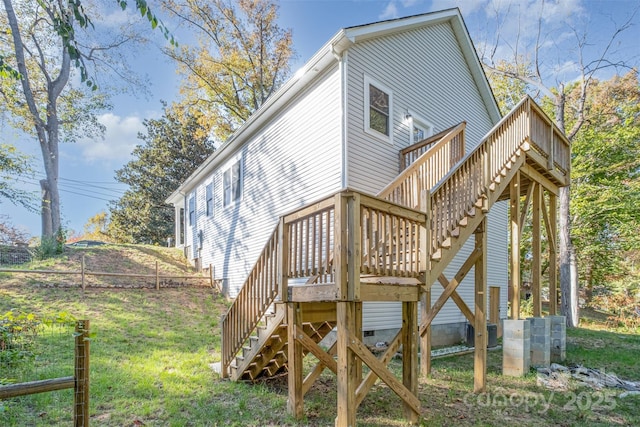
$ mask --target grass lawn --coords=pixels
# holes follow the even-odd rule
[[[89,288],[83,295],[81,290],[65,287],[45,287],[36,281],[0,273],[0,314],[12,309],[46,315],[67,311],[77,317],[90,319],[94,336],[91,343],[91,424],[97,426],[265,426],[270,425],[333,426],[336,413],[336,384],[334,375],[326,371],[305,398],[305,419],[296,422],[286,414],[286,376],[254,384],[234,383],[220,379],[208,365],[219,360],[220,339],[219,321],[228,304],[208,287],[152,289]],[[419,395],[422,405],[422,425],[516,425],[526,426],[549,425],[573,426],[584,425],[640,425],[640,396],[617,398],[621,390],[596,390],[575,386],[563,392],[547,390],[537,384],[533,373],[521,378],[502,377],[501,372],[501,351],[489,351],[488,356],[488,393],[473,395],[473,354],[434,360],[432,378],[421,380]],[[567,364],[577,363],[615,373],[627,380],[640,381],[640,331],[623,332],[596,330],[603,324],[594,320],[588,327],[568,331]],[[73,398],[71,389],[0,401],[0,426],[39,426],[70,425]],[[383,383],[378,381],[359,409],[358,421],[361,426],[405,426],[399,398]],[[61,351],[51,351],[51,359],[66,359],[58,371],[49,368],[47,375],[70,376],[68,360],[72,360],[72,351],[66,355]],[[402,362],[393,360],[392,367],[398,373]],[[11,378],[12,372],[2,371],[0,378]]]

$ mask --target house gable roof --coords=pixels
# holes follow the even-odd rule
[[[170,204],[178,204],[186,194],[192,190],[202,178],[206,177],[233,155],[246,142],[285,105],[319,75],[340,60],[343,53],[356,43],[407,31],[418,28],[448,22],[452,26],[454,33],[490,116],[494,122],[498,122],[501,117],[498,107],[458,7],[445,10],[350,27],[340,30],[304,65],[281,87],[232,135],[179,186],[165,201]]]

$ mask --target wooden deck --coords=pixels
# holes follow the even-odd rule
[[[329,369],[338,375],[338,417],[335,425],[354,425],[356,408],[379,377],[402,399],[408,420],[417,421],[421,408],[417,397],[418,347],[423,355],[420,364],[423,375],[429,375],[431,322],[450,297],[478,332],[486,329],[487,286],[486,281],[486,214],[498,200],[510,200],[512,295],[519,295],[519,252],[521,232],[529,207],[533,214],[534,311],[539,312],[541,275],[541,240],[543,223],[550,240],[550,295],[556,295],[555,235],[556,199],[559,188],[569,184],[570,147],[567,140],[529,97],[524,99],[469,153],[465,153],[465,122],[400,152],[404,171],[376,196],[348,189],[283,216],[222,323],[222,373],[234,380],[251,379],[289,371],[289,411],[297,417],[303,416],[303,396],[324,369]],[[403,326],[385,354],[376,359],[362,342],[362,303],[368,301],[395,301],[403,303]],[[474,390],[481,391],[485,386],[486,358],[486,333],[476,335]],[[443,272],[465,242],[474,236],[476,246],[455,276],[448,279]],[[473,267],[475,271],[475,299],[472,311],[455,290]],[[385,367],[401,344],[403,349],[403,379],[395,378]],[[310,352],[319,360],[317,366],[303,379],[302,358]],[[336,326],[337,342],[326,351],[317,344]],[[439,299],[431,302],[431,288],[436,282],[444,289]],[[519,318],[519,299],[513,297],[511,317]],[[419,300],[422,304],[421,325],[417,325]],[[363,379],[362,362],[371,370]],[[552,298],[551,311],[555,311],[557,298]]]

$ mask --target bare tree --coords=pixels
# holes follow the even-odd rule
[[[618,70],[629,66],[616,49],[620,36],[634,25],[638,10],[634,10],[622,24],[613,23],[614,27],[598,49],[592,41],[594,28],[586,23],[574,24],[567,18],[560,29],[546,27],[551,14],[558,13],[554,8],[560,4],[541,1],[537,10],[529,8],[523,14],[517,5],[510,4],[493,10],[496,30],[492,41],[481,44],[479,54],[486,70],[497,75],[525,83],[529,91],[534,97],[547,99],[551,102],[556,125],[571,141],[590,120],[586,100],[597,75],[608,69]],[[567,326],[574,327],[578,325],[578,278],[575,251],[571,240],[570,187],[560,189],[559,202],[559,258],[561,297],[561,313],[567,317]],[[514,23],[513,15],[517,15],[517,31],[507,35],[506,26]],[[571,73],[563,72],[561,67],[570,63]],[[510,63],[510,67],[501,66],[505,60]],[[565,40],[570,41],[570,49]],[[600,35],[603,29],[599,27]]]

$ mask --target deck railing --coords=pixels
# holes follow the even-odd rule
[[[531,98],[526,97],[494,127],[472,152],[464,156],[464,122],[451,129],[426,151],[377,196],[371,196],[347,189],[282,217],[236,299],[223,320],[222,362],[223,376],[232,360],[276,298],[288,302],[289,282],[312,285],[316,283],[335,284],[337,298],[360,299],[360,275],[419,278],[428,267],[429,256],[441,248],[472,209],[489,208],[485,203],[489,196],[489,188],[519,150],[529,147],[540,155],[538,159],[548,159],[548,170],[558,168],[568,175],[570,155],[569,143]]]
[[[222,334],[221,365],[223,377],[227,376],[227,369],[234,357],[256,327],[276,298],[278,291],[278,248],[279,226],[277,226],[268,241],[235,300],[222,320]]]
[[[284,237],[286,244],[284,251],[287,255],[282,270],[286,272],[286,279],[306,278],[318,283],[333,282],[333,272],[331,266],[333,250],[335,214],[334,195],[283,217],[284,231]],[[281,290],[281,294],[287,293]]]
[[[468,215],[472,209],[479,207],[482,197],[488,195],[488,188],[507,163],[526,140],[528,134],[529,98],[525,98],[491,130],[476,148],[472,151],[435,186],[430,191],[429,211],[432,222],[430,250],[437,251],[464,217]]]
[[[567,176],[570,169],[570,143],[554,123],[542,110],[534,101],[529,102],[531,116],[530,135],[530,139],[532,147],[537,153],[548,160],[548,169],[558,168]]]
[[[431,149],[453,130],[463,123],[466,125],[466,121],[451,127],[440,132],[414,144],[405,148],[400,151],[400,167],[402,171],[417,161],[420,156]],[[458,150],[452,152],[452,157],[457,158],[456,162],[464,156],[464,144],[460,145],[453,145],[453,150]]]
[[[361,260],[361,273],[392,277],[409,277],[418,278],[420,274],[426,267],[427,254],[422,252],[426,249],[425,241],[426,235],[426,214],[373,197],[358,194],[359,203],[355,206],[361,211],[353,213],[359,217]]]
[[[465,150],[464,146],[465,142],[464,133],[467,124],[463,122],[452,128],[420,156],[395,179],[379,193],[378,197],[415,209],[420,208],[421,192],[431,188],[444,176],[448,173],[455,164],[464,157]]]

